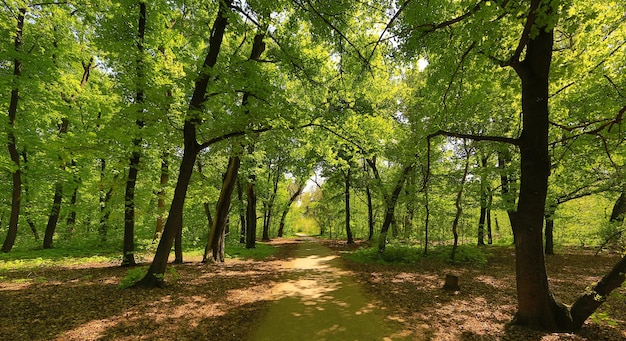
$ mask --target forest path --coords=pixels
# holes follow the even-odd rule
[[[278,284],[271,290],[269,299],[274,301],[263,318],[259,320],[258,329],[250,334],[249,340],[257,341],[294,340],[304,341],[309,340],[323,341],[342,340],[395,340],[410,339],[406,332],[401,332],[401,324],[387,317],[388,313],[380,308],[380,304],[368,297],[362,285],[357,283],[351,272],[343,269],[339,257],[328,248],[310,237],[303,237],[291,261],[288,265],[291,279]]]

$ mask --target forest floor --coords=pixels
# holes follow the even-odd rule
[[[220,265],[198,263],[196,259],[186,259],[187,263],[170,266],[166,278],[167,288],[151,290],[118,288],[128,271],[110,262],[4,271],[0,273],[0,340],[286,340],[297,334],[297,340],[620,340],[626,340],[626,301],[623,296],[613,294],[578,334],[541,333],[507,325],[516,310],[513,249],[506,247],[488,248],[490,256],[486,265],[453,265],[434,259],[426,259],[404,265],[363,264],[345,260],[341,255],[355,247],[344,243],[312,242],[308,240],[281,239],[271,242],[279,247],[277,255],[263,261],[231,259]],[[551,287],[558,300],[570,304],[589,286],[610,269],[620,256],[602,254],[594,257],[592,251],[564,249],[557,255],[548,257],[547,263]],[[459,275],[460,292],[447,292],[441,289],[445,274]]]

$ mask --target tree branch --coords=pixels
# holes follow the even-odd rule
[[[476,44],[475,40],[467,49],[463,54],[452,75],[445,92],[444,91],[443,101],[444,109],[447,109],[447,105],[446,103],[448,94],[451,88],[453,82],[456,77],[456,76],[464,63],[465,59],[467,56],[476,45]]]
[[[427,138],[429,140],[437,136],[443,136],[474,140],[475,141],[489,141],[505,143],[509,144],[516,145],[516,146],[520,144],[519,138],[513,138],[498,136],[488,136],[468,134],[452,132],[441,130],[436,132],[428,135]]]
[[[376,49],[382,41],[385,34],[389,29],[393,23],[399,16],[403,10],[407,7],[412,0],[406,0],[394,15],[389,21],[381,33],[372,50],[368,58],[368,62],[370,61],[374,54]]]

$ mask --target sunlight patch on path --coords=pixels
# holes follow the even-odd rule
[[[259,321],[257,330],[251,332],[249,339],[254,341],[271,340],[295,340],[304,341],[308,340],[325,341],[342,340],[398,340],[409,339],[410,332],[401,330],[401,324],[367,296],[360,284],[355,281],[350,272],[341,268],[341,261],[326,247],[316,242],[307,241],[300,244],[293,259],[288,266],[292,275],[290,280],[277,284],[270,290],[267,299],[275,301],[266,314],[263,321]]]

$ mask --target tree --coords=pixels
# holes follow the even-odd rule
[[[518,147],[520,151],[520,189],[517,210],[511,221],[515,238],[518,309],[514,321],[518,324],[540,329],[557,330],[571,330],[583,324],[576,317],[574,323],[566,307],[556,301],[550,292],[544,261],[542,224],[544,215],[550,169],[550,161],[548,152],[549,136],[549,80],[554,40],[554,28],[560,16],[559,9],[556,2],[532,0],[527,8],[524,4],[494,3],[504,19],[513,10],[523,9],[525,14],[522,33],[510,52],[495,49],[491,46],[481,46],[485,50],[492,49],[501,55],[508,54],[506,58],[501,60],[485,51],[481,53],[502,66],[512,68],[521,82],[522,129],[519,138],[479,136],[472,134],[443,133],[448,136],[461,137],[510,143]],[[432,24],[412,23],[408,25],[425,35],[443,29],[452,29],[453,25],[484,19],[480,12],[493,14],[486,4],[478,3],[463,14],[450,20]],[[453,69],[453,79],[460,70],[463,63],[479,41],[474,40],[462,55],[460,64]],[[573,305],[571,316],[578,316],[581,309],[579,305]],[[448,8],[442,7],[441,13],[434,13],[444,15]],[[463,31],[458,31],[459,36],[463,36]],[[447,89],[444,98],[449,95]],[[501,36],[502,42],[507,41]],[[614,280],[615,276],[608,275]],[[601,290],[603,295],[607,293]]]
[[[189,103],[189,111],[185,118],[183,132],[184,148],[177,182],[167,220],[152,263],[146,275],[135,285],[143,287],[163,286],[163,277],[171,247],[178,230],[182,224],[182,215],[186,194],[193,170],[198,152],[207,146],[200,145],[197,141],[196,127],[200,122],[200,114],[203,104],[206,100],[206,91],[212,76],[206,71],[215,66],[228,21],[228,13],[232,4],[229,0],[219,1],[219,9],[211,31],[208,50],[203,64],[203,68],[195,83],[194,91]]]
[[[23,43],[23,33],[25,17],[27,9],[23,7],[18,9],[17,13],[13,12],[16,20],[16,24],[14,44],[15,51],[17,54],[13,61],[13,69],[14,83],[11,90],[8,117],[7,146],[12,164],[11,170],[12,176],[12,200],[9,222],[9,230],[2,247],[2,252],[9,252],[14,245],[17,233],[21,202],[22,184],[19,155],[16,144],[16,139],[14,130],[17,112],[18,111],[19,89],[18,81],[22,72],[22,62],[19,55],[22,51]]]

